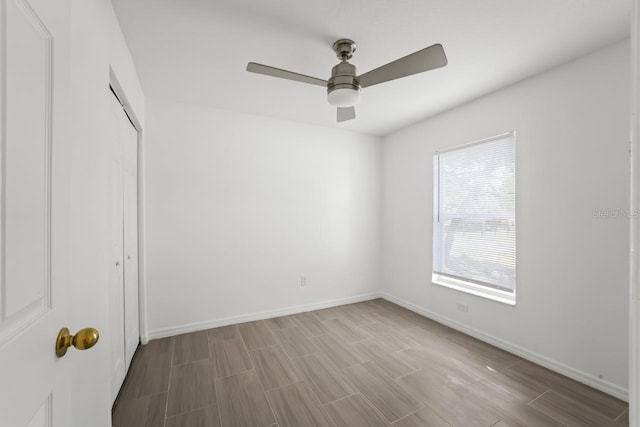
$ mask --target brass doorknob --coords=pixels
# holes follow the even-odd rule
[[[57,357],[60,358],[66,354],[68,348],[73,345],[77,350],[85,350],[94,346],[99,339],[99,332],[94,328],[85,328],[79,331],[75,335],[71,335],[68,328],[64,327],[60,331],[56,340],[55,348]]]

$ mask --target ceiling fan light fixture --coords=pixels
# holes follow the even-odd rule
[[[356,67],[346,61],[346,55],[341,62],[332,68],[332,74],[328,81],[327,86],[328,101],[331,105],[342,108],[355,106],[360,100],[360,84],[356,76]]]
[[[357,105],[360,101],[361,97],[361,93],[359,88],[354,88],[352,85],[347,87],[341,87],[335,88],[330,92],[328,92],[328,102],[332,105],[338,107],[349,107]]]

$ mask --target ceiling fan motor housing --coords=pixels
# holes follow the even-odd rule
[[[359,102],[361,89],[359,81],[356,76],[356,67],[348,62],[344,61],[333,67],[331,78],[328,80],[327,91],[329,103],[336,106],[341,107],[353,106]]]

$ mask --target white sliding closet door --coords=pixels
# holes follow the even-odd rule
[[[128,120],[122,124],[123,151],[124,163],[123,183],[124,203],[123,209],[124,237],[124,311],[125,343],[125,355],[126,369],[128,370],[134,353],[139,343],[139,298],[138,275],[138,212],[137,208],[138,200],[138,191],[137,162],[138,158],[137,131]]]
[[[111,246],[110,291],[111,362],[111,397],[114,402],[123,382],[139,341],[138,269],[137,192],[137,131],[131,123],[118,99],[112,95],[111,112],[113,120],[113,131],[111,155],[111,176],[110,180],[111,210],[110,238]]]
[[[113,131],[111,143],[110,188],[110,243],[111,251],[109,288],[110,302],[110,311],[111,381],[111,400],[114,402],[126,374],[126,368],[124,358],[124,285],[123,262],[123,167],[122,163],[123,157],[122,141],[120,137],[120,115],[124,113],[121,106],[114,96],[112,97],[111,108]]]

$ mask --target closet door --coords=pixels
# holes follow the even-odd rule
[[[124,259],[123,236],[124,232],[123,219],[123,151],[122,136],[123,128],[122,116],[126,117],[121,105],[116,98],[112,95],[111,106],[112,125],[113,133],[111,139],[110,188],[110,228],[109,232],[110,242],[110,268],[109,272],[110,318],[111,374],[111,398],[114,403],[126,374],[126,368],[124,342]]]
[[[124,225],[124,321],[125,356],[126,368],[128,370],[133,355],[139,343],[139,313],[138,262],[138,193],[137,189],[138,185],[137,167],[138,151],[137,132],[131,123],[127,120],[123,125],[122,134],[123,139],[124,169],[123,177],[124,205],[123,213]]]
[[[112,402],[115,401],[130,365],[134,353],[139,342],[138,268],[137,185],[138,181],[137,174],[137,132],[117,98],[112,95],[111,108],[113,123],[113,132],[111,152],[111,178],[110,182],[111,204],[111,224],[110,235],[111,247],[110,294],[111,356],[111,392]]]

